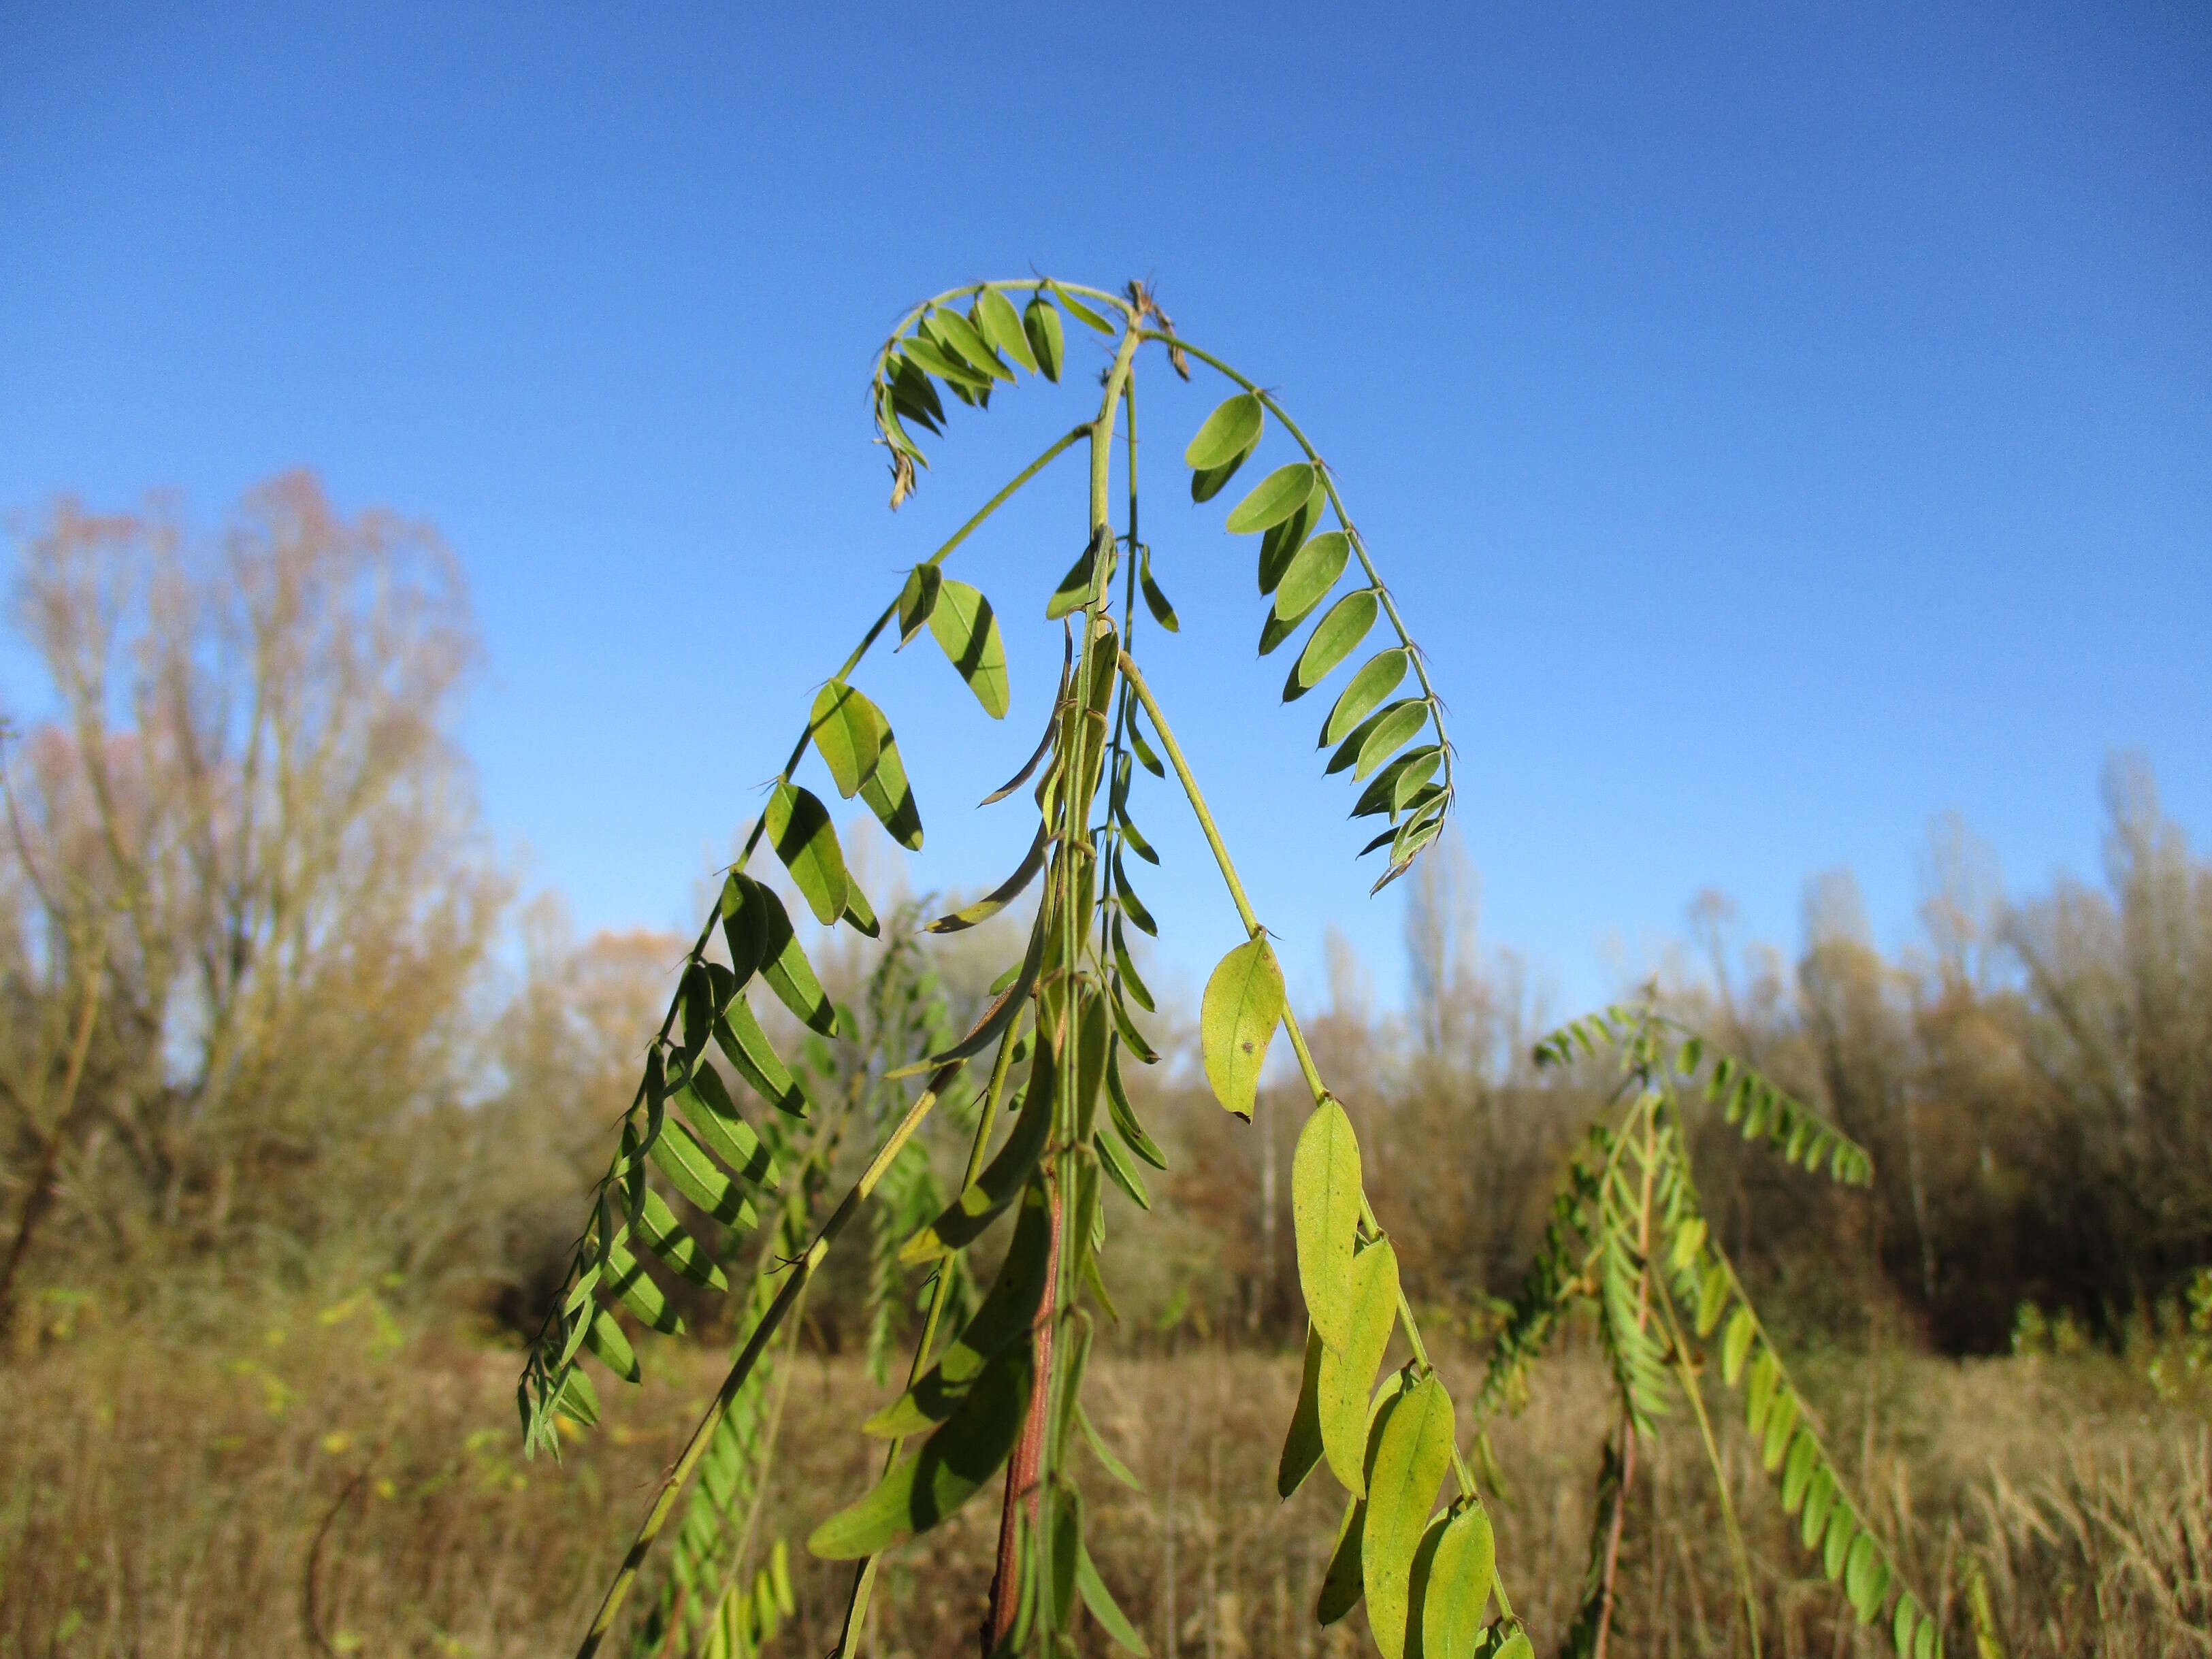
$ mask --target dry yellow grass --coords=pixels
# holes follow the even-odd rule
[[[0,1655],[258,1656],[313,1652],[483,1656],[560,1654],[572,1643],[659,1468],[720,1370],[713,1353],[664,1346],[652,1385],[610,1398],[608,1429],[578,1441],[562,1466],[516,1456],[510,1352],[452,1330],[404,1334],[362,1297],[147,1328],[87,1323],[6,1363],[9,1434],[0,1444]],[[2203,1419],[2159,1403],[2112,1362],[2040,1359],[1968,1363],[1835,1357],[1803,1369],[1836,1447],[1922,1589],[1957,1610],[1967,1548],[1981,1554],[2013,1653],[2163,1655],[2212,1650],[2212,1510]],[[1364,1651],[1358,1617],[1321,1632],[1307,1614],[1337,1516],[1324,1480],[1279,1505],[1272,1474],[1296,1378],[1287,1357],[1206,1348],[1104,1361],[1093,1369],[1096,1416],[1146,1486],[1133,1494],[1088,1468],[1093,1546],[1104,1573],[1158,1654],[1189,1659]],[[1556,1640],[1577,1595],[1604,1382],[1591,1358],[1571,1354],[1541,1371],[1536,1402],[1498,1434],[1509,1493],[1495,1505],[1507,1582],[1534,1630]],[[1747,1650],[1711,1484],[1687,1424],[1645,1456],[1635,1483],[1616,1652],[1694,1655]],[[981,1503],[894,1562],[871,1650],[878,1659],[971,1653],[995,1516]],[[797,1531],[866,1486],[875,1449],[853,1427],[875,1395],[851,1361],[805,1357],[795,1381],[774,1527]],[[1880,1652],[1796,1548],[1739,1437],[1723,1446],[1748,1534],[1768,1655]],[[776,1651],[813,1655],[830,1644],[846,1570],[795,1561],[801,1612]],[[1448,1360],[1455,1393],[1474,1365]]]

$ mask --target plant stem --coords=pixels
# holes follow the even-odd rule
[[[676,1500],[705,1450],[717,1425],[844,1226],[863,1205],[965,1062],[954,1061],[939,1069],[884,1142],[861,1176],[825,1222],[753,1332],[659,1489],[578,1651],[577,1659],[592,1659],[614,1622],[646,1558],[673,1510]]]

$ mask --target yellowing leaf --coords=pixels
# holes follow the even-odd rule
[[[1324,1346],[1317,1381],[1317,1397],[1323,1449],[1332,1471],[1348,1491],[1363,1495],[1366,1489],[1364,1471],[1370,1392],[1396,1321],[1399,1285],[1398,1264],[1388,1239],[1374,1241],[1355,1255],[1352,1273],[1351,1328],[1342,1349]]]
[[[1362,1544],[1363,1577],[1370,1628],[1384,1659],[1402,1659],[1407,1642],[1413,1562],[1443,1478],[1449,1468],[1455,1443],[1454,1404],[1432,1372],[1404,1395],[1382,1426],[1368,1479],[1368,1512]]]
[[[1422,1659],[1475,1659],[1484,1613],[1495,1575],[1495,1547],[1492,1524],[1479,1500],[1465,1498],[1437,1519],[1432,1551],[1425,1538],[1425,1560],[1417,1557],[1413,1601],[1420,1628]]]
[[[1327,1345],[1341,1349],[1349,1340],[1352,1325],[1351,1290],[1357,1227],[1361,1208],[1361,1158],[1352,1126],[1340,1103],[1326,1098],[1310,1115],[1299,1135],[1293,1162],[1292,1197],[1296,1243],[1300,1279],[1313,1328]]]
[[[1286,1006],[1284,982],[1279,964],[1264,937],[1231,950],[1216,967],[1206,985],[1201,1004],[1200,1034],[1206,1075],[1218,1099],[1226,1109],[1249,1121],[1266,1052]]]

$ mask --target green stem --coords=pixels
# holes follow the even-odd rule
[[[1731,1558],[1745,1611],[1753,1659],[1759,1659],[1760,1647],[1758,1615],[1746,1544],[1735,1510],[1698,1378],[1688,1360],[1688,1348],[1673,1307],[1671,1296],[1662,1284],[1658,1285],[1657,1304],[1668,1333],[1680,1384],[1692,1407],[1716,1486],[1730,1546]]]
[[[1120,660],[1121,670],[1145,708],[1212,851],[1219,870],[1249,938],[1261,939],[1267,932],[1255,915],[1216,823],[1171,729],[1136,665],[1125,653]],[[1316,1107],[1332,1098],[1293,1011],[1285,1001],[1283,1024]],[[1425,1370],[1435,1370],[1401,1284],[1398,1296],[1399,1320],[1416,1362]],[[1454,1470],[1462,1497],[1477,1497],[1475,1483],[1455,1441],[1453,1449]],[[1361,1197],[1361,1222],[1370,1233],[1379,1236],[1382,1231],[1363,1190]],[[1502,1613],[1512,1617],[1510,1605],[1501,1579],[1495,1588]]]
[[[658,1492],[580,1646],[576,1659],[592,1659],[611,1627],[639,1572],[726,1412],[842,1231],[868,1198],[964,1063],[957,1060],[939,1069],[877,1152],[864,1172],[823,1224],[754,1330]]]

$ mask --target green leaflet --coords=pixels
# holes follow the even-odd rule
[[[1217,495],[1239,469],[1247,457],[1241,453],[1222,466],[1193,472],[1190,483],[1190,493],[1194,503],[1202,503]]]
[[[1286,622],[1296,622],[1311,611],[1336,583],[1350,559],[1350,540],[1343,531],[1333,531],[1312,536],[1291,557],[1274,592],[1273,609],[1275,615]]]
[[[600,1416],[595,1388],[586,1373],[580,1366],[568,1370],[551,1403],[551,1408],[569,1417],[586,1428],[596,1426]]]
[[[1118,1049],[1109,1050],[1106,1078],[1109,1113],[1117,1133],[1132,1151],[1156,1169],[1164,1170],[1168,1167],[1164,1154],[1147,1133],[1131,1107],[1118,1067]]]
[[[1078,1139],[1088,1139],[1093,1130],[1109,1048],[1110,1024],[1106,994],[1094,983],[1085,987],[1075,1025],[1072,1073],[1074,1090],[1073,1115]]]
[[[1871,1622],[1886,1596],[1888,1577],[1887,1567],[1871,1534],[1862,1531],[1852,1546],[1843,1576],[1845,1595],[1861,1623]]]
[[[1284,521],[1299,509],[1311,492],[1318,474],[1310,463],[1287,463],[1263,478],[1229,514],[1224,526],[1231,534],[1256,534]]]
[[[843,858],[825,808],[810,791],[783,781],[773,790],[764,812],[769,838],[818,921],[826,926],[836,922],[846,910],[850,883]]]
[[[1141,1636],[1128,1621],[1108,1590],[1087,1549],[1078,1536],[1074,1585],[1085,1605],[1110,1638],[1127,1652],[1142,1656],[1149,1651]]]
[[[1835,1480],[1832,1472],[1824,1464],[1815,1468],[1808,1481],[1801,1514],[1801,1541],[1808,1550],[1817,1548],[1822,1540],[1836,1494]]]
[[[1762,1455],[1762,1466],[1771,1474],[1780,1467],[1800,1413],[1801,1403],[1795,1394],[1784,1389],[1778,1395],[1767,1413]]]
[[[904,1437],[950,1418],[988,1363],[1011,1343],[1029,1337],[1046,1287],[1051,1241],[1048,1198],[1041,1178],[1032,1177],[1024,1191],[1013,1237],[993,1286],[957,1338],[902,1395],[866,1421],[863,1432],[885,1437]]]
[[[1153,578],[1151,550],[1147,545],[1143,550],[1139,566],[1139,583],[1147,607],[1159,626],[1170,633],[1179,632],[1179,619],[1167,597]]]
[[[1091,593],[1099,558],[1113,556],[1111,532],[1102,526],[1057,585],[1044,611],[1047,620],[1058,620],[1084,607]],[[1110,568],[1105,580],[1110,580]]]
[[[1370,738],[1380,727],[1387,716],[1403,708],[1407,701],[1419,704],[1419,699],[1405,700],[1370,715],[1343,738],[1324,768],[1325,775],[1334,775],[1356,764]]]
[[[618,1376],[633,1383],[641,1381],[641,1373],[630,1343],[612,1315],[604,1308],[594,1307],[583,1340],[585,1346]]]
[[[833,680],[824,685],[816,697],[810,717],[809,735],[823,760],[842,797],[850,799],[874,770],[890,728],[880,710],[863,695],[842,681]]]
[[[943,578],[939,566],[924,562],[911,568],[898,600],[898,623],[901,636],[901,649],[914,639],[928,620],[937,601]]]
[[[1779,1365],[1771,1349],[1762,1345],[1753,1355],[1746,1390],[1746,1424],[1747,1431],[1755,1436],[1764,1434],[1767,1414],[1773,1403],[1780,1375]]]
[[[1004,717],[1009,706],[1009,690],[1003,641],[990,604],[975,587],[946,578],[942,582],[938,601],[929,615],[929,628],[934,638],[988,714],[995,718]]]
[[[1093,1453],[1109,1476],[1133,1491],[1141,1493],[1146,1488],[1108,1445],[1078,1399],[1074,1407],[1075,1419]]]
[[[649,1156],[681,1194],[703,1211],[726,1224],[749,1228],[756,1217],[751,1206],[680,1122],[671,1118],[650,1147]]]
[[[745,1000],[733,996],[715,1026],[716,1041],[725,1057],[753,1091],[776,1109],[793,1117],[806,1118],[810,1102],[804,1090],[783,1064]]]
[[[1748,1308],[1740,1305],[1729,1322],[1723,1340],[1723,1376],[1726,1386],[1735,1387],[1749,1350],[1754,1330],[1754,1319]]]
[[[1711,1261],[1699,1283],[1694,1319],[1695,1333],[1701,1338],[1709,1337],[1727,1304],[1729,1285],[1726,1267],[1717,1259]]]
[[[1101,334],[1113,338],[1115,331],[1113,326],[1102,316],[1056,283],[1048,284],[1054,297],[1070,315]]]
[[[748,878],[734,872],[726,878],[719,903],[721,927],[732,961],[733,985],[741,988],[759,970],[767,953],[767,924],[764,908],[750,901],[748,888],[753,884]]]
[[[1056,383],[1060,380],[1064,357],[1064,334],[1058,311],[1045,298],[1041,287],[1023,311],[1023,329],[1037,365],[1048,380]]]
[[[1455,1440],[1454,1406],[1440,1381],[1431,1372],[1403,1395],[1382,1426],[1368,1477],[1368,1512],[1362,1543],[1363,1577],[1371,1631],[1385,1659],[1402,1659],[1407,1640],[1413,1562],[1438,1492],[1451,1463]]]
[[[923,844],[923,830],[917,808],[896,741],[886,728],[875,768],[861,783],[858,793],[894,841],[910,850],[919,851]]]
[[[1102,1167],[1109,1177],[1133,1203],[1148,1212],[1152,1207],[1147,1189],[1137,1170],[1126,1161],[1115,1136],[1100,1128],[1091,1137]]]
[[[928,923],[923,931],[933,933],[951,933],[968,929],[999,913],[1023,892],[1043,866],[1047,845],[1046,828],[1042,822],[1022,862],[1008,878],[981,899]]]
[[[681,1334],[685,1328],[684,1322],[670,1306],[664,1293],[646,1272],[641,1261],[617,1242],[609,1248],[607,1289],[648,1328],[670,1335]]]
[[[1206,1075],[1218,1101],[1226,1109],[1249,1121],[1266,1052],[1283,1017],[1285,1000],[1283,975],[1265,937],[1255,939],[1227,953],[1211,975],[1202,998],[1200,1025],[1201,1046]]]
[[[901,339],[897,351],[918,368],[943,380],[958,393],[967,395],[988,384],[988,377],[967,363],[964,360],[927,335],[918,333]]]
[[[1295,700],[1322,681],[1357,647],[1372,626],[1380,609],[1376,592],[1363,588],[1348,594],[1336,602],[1316,625],[1286,681],[1283,696],[1285,702]]]
[[[1847,1555],[1856,1533],[1856,1519],[1847,1504],[1838,1502],[1830,1513],[1822,1548],[1823,1570],[1831,1581],[1838,1581],[1844,1570]]]
[[[1355,782],[1365,777],[1423,729],[1429,717],[1429,707],[1425,698],[1408,698],[1391,706],[1376,717],[1362,741],[1353,774]]]
[[[1351,1288],[1357,1229],[1361,1208],[1361,1158],[1352,1126],[1340,1103],[1329,1097],[1315,1109],[1300,1132],[1294,1156],[1291,1193],[1299,1277],[1312,1326],[1327,1345],[1341,1350],[1350,1341],[1352,1322]]]
[[[660,1194],[648,1187],[635,1229],[635,1237],[660,1261],[684,1278],[707,1289],[726,1290],[727,1279],[697,1242],[685,1231]]]
[[[1516,1626],[1510,1636],[1490,1655],[1490,1659],[1534,1659],[1534,1646],[1525,1631]]]
[[[1316,1601],[1316,1621],[1325,1628],[1343,1618],[1359,1601],[1362,1594],[1361,1550],[1366,1512],[1365,1498],[1355,1497],[1347,1504]]]
[[[769,888],[747,876],[736,876],[744,890],[747,938],[757,939],[761,975],[787,1009],[809,1028],[827,1037],[839,1035],[837,1017],[797,940],[781,900]]]
[[[1264,621],[1261,635],[1257,646],[1257,653],[1261,656],[1270,654],[1296,630],[1297,624],[1285,623],[1270,611]]]
[[[1053,1048],[1040,1031],[1021,1111],[997,1154],[968,1188],[930,1224],[915,1236],[901,1249],[900,1261],[915,1267],[942,1256],[972,1242],[1019,1195],[1037,1164],[1052,1124],[1056,1097],[1056,1061]]]
[[[975,296],[972,321],[981,338],[1021,368],[1035,373],[1038,366],[1018,313],[1003,293],[994,289],[985,289]]]
[[[1328,506],[1326,485],[1317,475],[1308,497],[1299,510],[1264,533],[1258,562],[1257,574],[1260,592],[1264,596],[1275,591],[1287,567],[1316,526]]]
[[[1401,646],[1378,653],[1359,669],[1332,708],[1316,746],[1327,747],[1340,742],[1390,695],[1402,681],[1411,661],[1409,654]]]
[[[1148,1012],[1157,1012],[1154,999],[1136,969],[1116,918],[1112,936],[1115,969],[1119,984],[1131,1000]]]
[[[1333,1474],[1348,1491],[1363,1495],[1366,1489],[1362,1471],[1371,1388],[1395,1328],[1400,1279],[1395,1252],[1387,1239],[1376,1240],[1355,1255],[1352,1273],[1351,1328],[1342,1349],[1324,1346],[1317,1382],[1317,1398],[1323,1449]]]
[[[972,369],[992,379],[1012,382],[1015,376],[965,316],[948,307],[934,307],[925,319],[940,342],[958,355]]]
[[[1918,1618],[1917,1602],[1908,1590],[1900,1595],[1894,1611],[1892,1629],[1893,1647],[1902,1659],[1910,1659],[1912,1641]]]
[[[1324,1346],[1317,1331],[1310,1324],[1305,1346],[1300,1389],[1279,1462],[1277,1485],[1279,1497],[1285,1500],[1291,1497],[1322,1455],[1319,1416],[1319,1373]]]
[[[1243,392],[1228,398],[1210,413],[1186,448],[1184,463],[1194,471],[1206,471],[1220,468],[1248,453],[1258,443],[1266,422],[1261,399],[1253,392]]]
[[[737,1176],[771,1193],[779,1188],[781,1175],[752,1127],[739,1116],[718,1073],[702,1056],[673,1090],[672,1097],[702,1144]]]
[[[959,1508],[995,1474],[1011,1450],[1025,1419],[1034,1370],[1030,1345],[1017,1342],[994,1359],[959,1409],[928,1437],[919,1450],[901,1459],[872,1492],[818,1526],[807,1542],[811,1552],[824,1559],[854,1559],[879,1553],[891,1543],[931,1528]]]
[[[1785,1514],[1796,1515],[1802,1503],[1818,1460],[1817,1443],[1808,1431],[1800,1430],[1790,1448],[1784,1469],[1781,1499]]]
[[[1475,1659],[1482,1626],[1482,1620],[1495,1576],[1495,1540],[1492,1522],[1479,1499],[1462,1498],[1434,1520],[1415,1565],[1413,1605],[1419,1616],[1419,1659]]]

